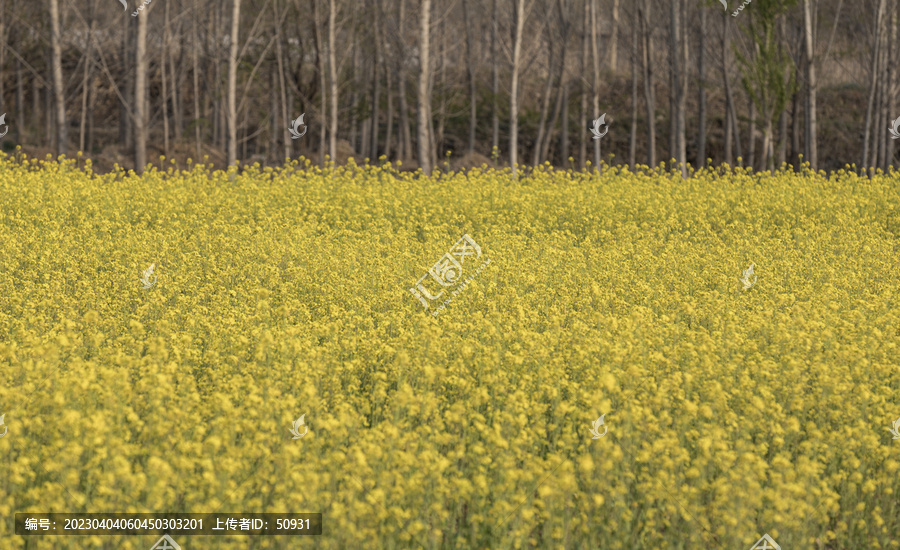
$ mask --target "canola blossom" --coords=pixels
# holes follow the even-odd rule
[[[66,163],[0,158],[0,409],[7,432],[0,440],[0,550],[25,548],[27,537],[12,534],[15,512],[322,512],[323,535],[299,542],[291,537],[256,537],[253,548],[521,548],[748,548],[766,532],[784,548],[900,548],[900,440],[894,439],[900,408],[900,299],[897,268],[900,249],[900,179],[894,175],[758,173],[722,168],[689,174],[607,167],[601,175],[543,168],[514,179],[509,170],[484,169],[426,177],[388,165],[319,168],[298,160],[283,169],[254,167],[217,173],[204,166],[95,175]],[[472,278],[481,262],[465,262],[459,280],[468,283],[437,317],[408,291],[464,233],[476,240],[490,264]],[[28,548],[148,549],[160,536],[28,537]],[[248,536],[194,536],[178,542],[189,549],[248,548]],[[747,293],[734,281],[753,259],[761,282]]]

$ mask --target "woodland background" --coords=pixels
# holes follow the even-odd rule
[[[0,111],[9,129],[0,146],[38,156],[84,152],[96,171],[110,171],[114,164],[139,170],[148,163],[202,161],[222,168],[237,161],[275,165],[302,155],[312,161],[402,160],[402,169],[445,170],[492,164],[523,168],[543,163],[579,170],[588,163],[672,165],[739,164],[759,170],[808,161],[813,169],[835,170],[850,165],[888,169],[897,150],[888,129],[897,112],[897,2],[878,0],[751,0],[734,16],[741,3],[730,0],[726,11],[719,0],[164,0],[147,0],[142,10],[131,0],[70,0],[3,0],[0,4]],[[605,113],[610,132],[601,140],[591,140],[591,121]],[[287,128],[303,113],[309,131],[293,141]]]

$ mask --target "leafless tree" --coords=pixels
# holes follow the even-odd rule
[[[707,10],[705,6],[701,4],[698,7],[700,18],[700,23],[697,28],[698,44],[698,120],[697,147],[697,154],[694,167],[698,169],[706,165],[706,143],[707,139],[706,134],[707,99],[706,90],[707,85],[706,78],[706,44],[705,40],[707,25]]]
[[[430,70],[430,30],[431,0],[420,0],[419,71],[417,106],[418,131],[417,133],[419,165],[425,174],[430,174],[432,170],[432,152],[431,120],[429,88],[431,75]]]
[[[599,102],[600,96],[600,61],[598,27],[597,0],[590,0],[591,51],[593,65],[592,102],[594,119],[599,118],[601,114]],[[601,139],[593,139],[594,149],[594,165],[599,171],[602,167],[601,162]]]
[[[63,78],[61,38],[62,33],[60,21],[59,0],[49,0],[51,28],[51,38],[54,100],[56,120],[56,149],[57,155],[65,154],[67,147],[67,126],[65,104],[65,82]]]
[[[329,58],[330,92],[331,105],[330,120],[329,145],[329,153],[332,160],[336,159],[337,152],[338,108],[339,99],[338,94],[336,48],[336,32],[335,28],[336,22],[336,0],[329,0],[328,49]]]
[[[686,112],[685,91],[683,83],[683,75],[686,71],[686,67],[681,63],[681,58],[683,45],[682,28],[680,21],[682,0],[669,0],[670,10],[670,78],[671,88],[670,95],[671,115],[670,113],[672,135],[670,140],[671,146],[670,157],[674,158],[682,174],[682,177],[686,177],[686,149],[685,124]]]
[[[518,130],[519,126],[518,113],[518,107],[519,75],[521,58],[522,38],[526,15],[525,0],[513,0],[515,29],[513,43],[513,52],[511,72],[510,111],[510,164],[514,178],[517,174],[518,154]]]
[[[138,28],[136,44],[136,60],[134,98],[134,156],[135,168],[138,173],[142,172],[147,163],[147,146],[148,136],[147,119],[148,115],[147,86],[147,77],[149,61],[146,45],[147,39],[147,21],[153,4],[146,6],[148,8],[137,17],[137,24]]]
[[[652,76],[652,68],[651,61],[653,57],[652,27],[650,23],[649,14],[650,0],[643,0],[639,12],[639,17],[643,42],[642,47],[642,67],[645,102],[647,115],[648,147],[648,165],[652,167],[656,165],[656,150],[655,97]]]
[[[228,64],[228,74],[227,93],[228,103],[227,112],[228,134],[228,164],[233,165],[237,159],[237,118],[236,97],[238,53],[238,37],[240,17],[241,0],[232,0],[232,16],[230,38],[230,46]]]
[[[467,147],[466,149],[467,153],[472,153],[475,149],[475,145],[477,118],[477,102],[474,51],[474,47],[472,33],[472,23],[470,19],[469,0],[462,0],[463,18],[465,28],[466,56],[466,70],[469,89],[469,126]]]
[[[806,149],[806,159],[813,170],[817,170],[818,164],[817,141],[817,122],[816,118],[817,110],[816,100],[817,88],[814,48],[814,28],[812,0],[803,0],[804,33],[806,81],[806,133],[805,137]]]

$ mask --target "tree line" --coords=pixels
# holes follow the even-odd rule
[[[896,153],[889,125],[896,114],[897,4],[886,0],[595,0],[95,0],[5,0],[0,7],[0,109],[10,130],[0,141],[4,147],[45,147],[59,154],[125,152],[132,167],[141,171],[151,154],[219,155],[223,163],[260,161],[279,165],[285,158],[398,160],[428,172],[446,165],[447,157],[477,164],[488,158],[515,170],[544,163],[575,168],[619,163],[656,165],[663,160],[682,170],[723,162],[764,170],[808,162],[812,168],[888,168]],[[601,115],[610,132],[595,140],[588,129]],[[307,131],[298,140],[289,130],[301,114]],[[820,143],[832,151],[824,164],[819,157]],[[819,102],[818,94],[827,94],[836,105]]]

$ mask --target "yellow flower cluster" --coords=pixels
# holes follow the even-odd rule
[[[385,548],[748,548],[766,532],[784,548],[900,549],[900,444],[887,429],[900,414],[899,178],[876,176],[702,171],[684,179],[660,169],[636,173],[608,167],[601,176],[541,168],[524,177],[487,169],[425,177],[384,165],[320,169],[298,161],[282,169],[212,172],[208,168],[95,175],[87,165],[0,158],[0,407],[9,433],[0,439],[0,550],[34,548],[148,549],[158,536],[25,537],[12,534],[15,512],[322,512],[324,534],[314,542],[285,537],[257,537],[253,548]],[[470,234],[492,262],[435,318],[408,289],[464,234]],[[248,537],[197,536],[177,541],[189,549],[248,548]],[[309,433],[295,440],[289,430],[302,414]],[[752,263],[757,283],[745,291],[739,279]],[[590,426],[603,414],[608,433],[594,440]],[[153,263],[151,287],[140,280]]]

